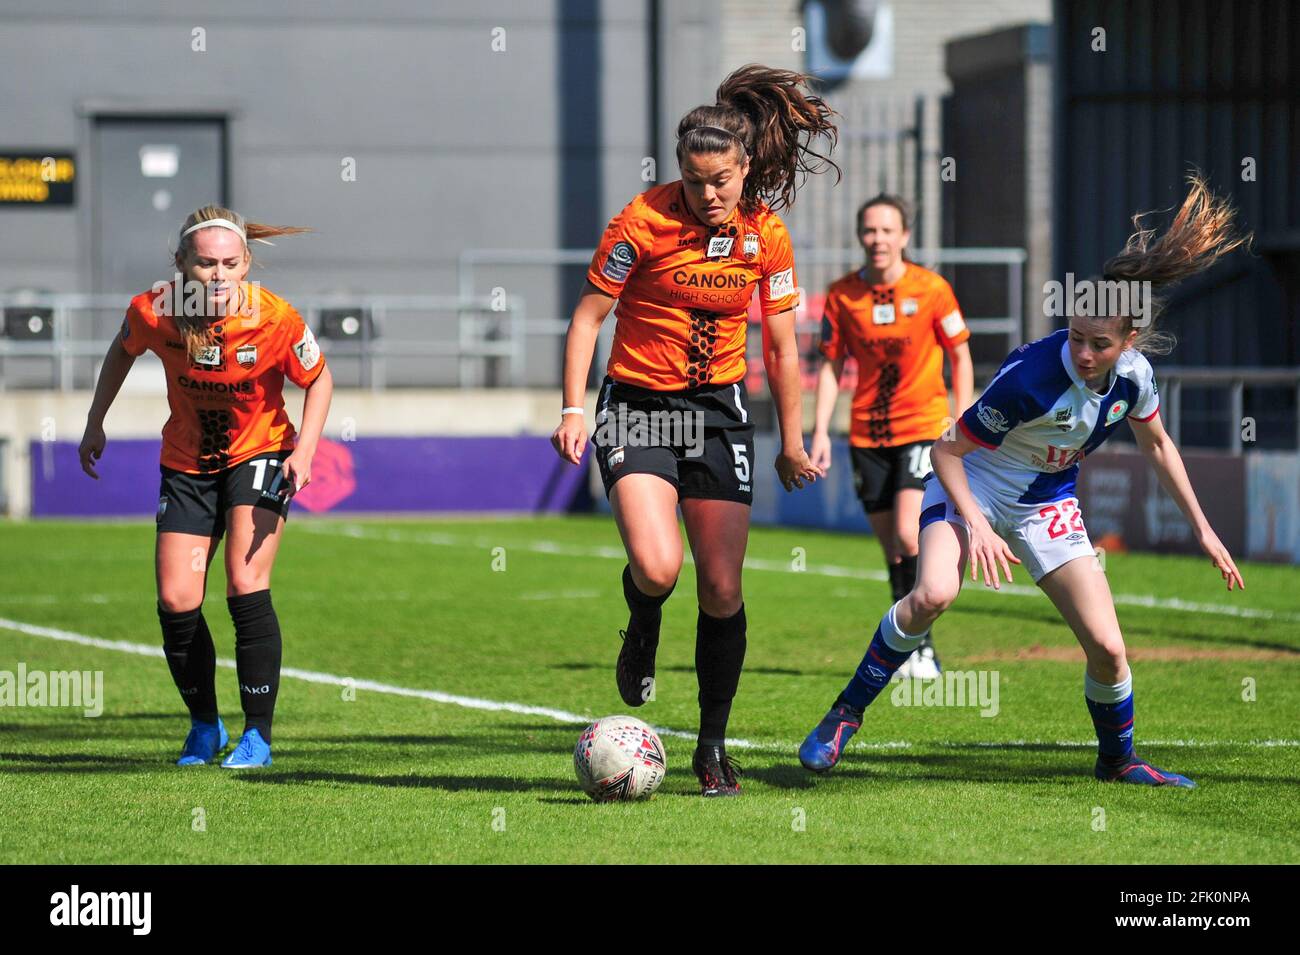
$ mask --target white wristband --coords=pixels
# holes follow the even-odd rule
[[[566,415],[573,414],[585,415],[585,409],[582,407],[564,407],[561,413],[562,417]]]

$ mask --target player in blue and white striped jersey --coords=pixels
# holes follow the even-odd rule
[[[1136,231],[1120,254],[1105,264],[1102,281],[1131,293],[1105,309],[1071,316],[1069,327],[1013,351],[977,402],[960,418],[958,434],[935,443],[921,514],[919,575],[914,590],[887,610],[855,675],[798,751],[804,767],[821,772],[834,766],[862,720],[863,712],[957,596],[968,562],[972,578],[999,589],[1001,574],[1011,581],[1011,564],[1023,564],[1075,634],[1087,659],[1083,692],[1100,746],[1094,776],[1104,781],[1193,788],[1191,779],[1153,767],[1135,753],[1132,679],[1107,577],[1099,569],[1074,489],[1080,462],[1128,419],[1138,445],[1193,528],[1198,541],[1231,590],[1245,586],[1237,567],[1202,513],[1179,454],[1161,423],[1154,373],[1143,352],[1167,352],[1173,339],[1154,328],[1161,303],[1150,294],[1204,269],[1245,241],[1232,230],[1232,208],[1193,176],[1188,196],[1161,239],[1135,216]]]

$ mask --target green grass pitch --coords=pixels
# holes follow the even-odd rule
[[[612,671],[626,614],[620,588],[621,547],[610,519],[344,521],[297,518],[290,523],[272,587],[285,638],[284,663],[271,768],[242,772],[173,766],[188,724],[161,657],[67,640],[69,634],[160,648],[152,575],[153,528],[148,524],[24,523],[0,525],[0,671],[103,671],[103,714],[93,719],[72,708],[0,706],[0,861],[5,863],[398,862],[739,862],[1300,863],[1300,615],[1293,567],[1244,565],[1247,591],[1229,595],[1206,560],[1113,554],[1106,566],[1133,661],[1139,753],[1200,783],[1194,792],[1101,785],[1092,779],[1092,731],[1082,699],[1082,655],[1051,607],[1019,570],[1015,594],[970,587],[935,629],[946,668],[997,672],[997,715],[969,706],[899,706],[882,694],[836,772],[815,778],[799,767],[794,749],[849,676],[889,599],[878,546],[869,538],[791,529],[754,529],[745,579],[750,648],[730,727],[745,774],[740,799],[702,800],[689,766],[695,720],[693,569],[688,565],[665,611],[656,700],[634,714],[667,731],[668,778],[649,803],[594,805],[576,788],[571,756],[581,725],[564,719],[624,713]],[[205,611],[222,660],[233,660],[233,636],[217,563]],[[220,667],[218,697],[233,734],[242,728],[233,669]]]

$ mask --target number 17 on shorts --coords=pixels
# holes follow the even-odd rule
[[[261,491],[262,498],[269,498],[279,501],[282,497],[282,488],[284,484],[283,472],[280,466],[281,462],[274,458],[260,458],[249,461],[246,466],[253,470],[252,487]]]

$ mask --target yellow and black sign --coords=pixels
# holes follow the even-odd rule
[[[14,152],[0,151],[0,206],[68,206],[73,204],[76,173],[74,154],[53,152]]]

